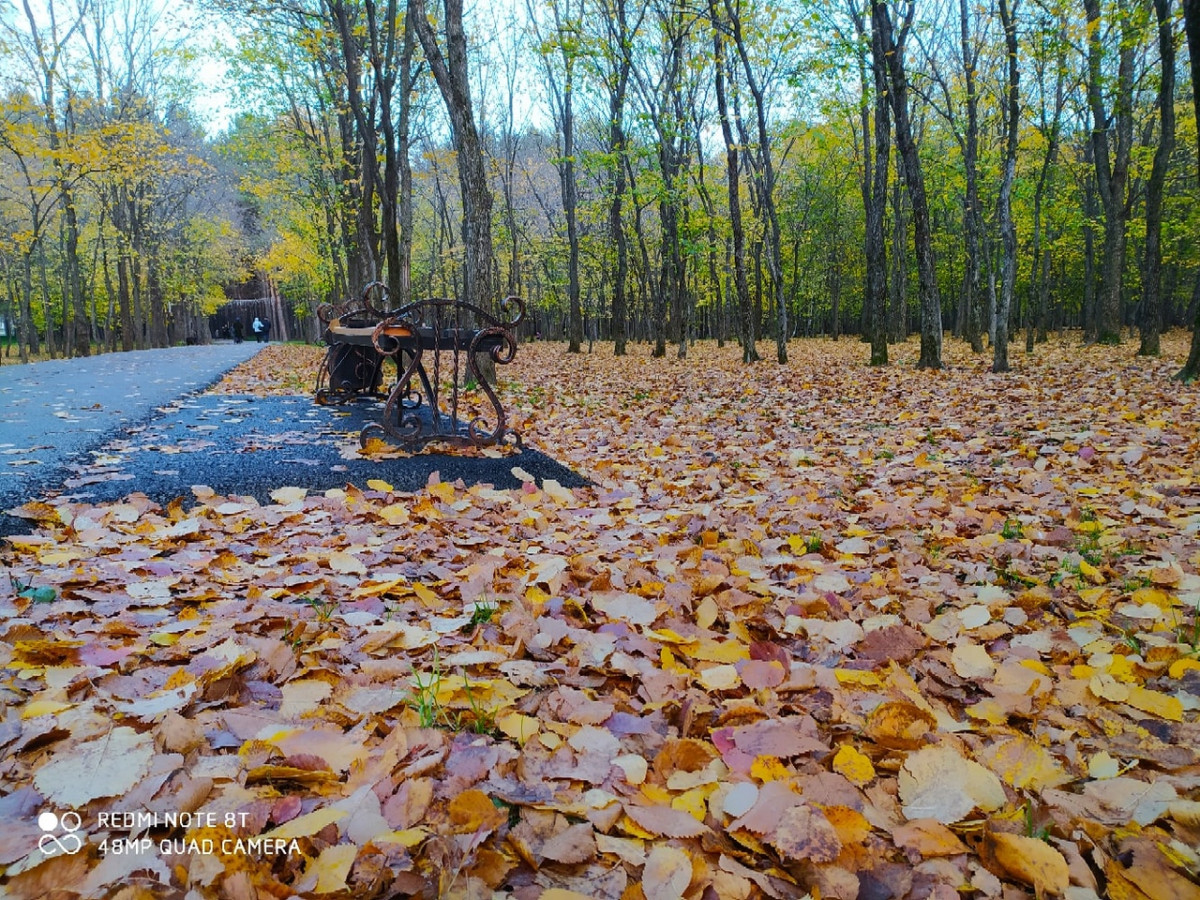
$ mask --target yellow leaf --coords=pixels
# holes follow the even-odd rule
[[[429,486],[428,490],[430,494],[446,503],[450,503],[454,501],[455,497],[455,490],[453,485],[445,482],[439,482],[436,484]]]
[[[331,570],[339,574],[366,575],[367,571],[366,567],[360,559],[346,551],[335,551],[329,555],[328,560]]]
[[[505,815],[482,790],[471,789],[458,794],[450,803],[448,809],[451,821],[454,825],[454,832],[460,834],[471,834],[482,831],[491,832],[505,820]]]
[[[441,597],[421,583],[417,582],[412,584],[412,589],[422,603],[428,608],[438,608],[444,605]]]
[[[379,479],[369,479],[366,484],[370,489],[387,493],[393,492],[394,488],[390,483]]]
[[[623,815],[618,823],[618,827],[625,833],[633,837],[651,841],[659,836],[655,833],[642,828],[627,815]]]
[[[791,774],[778,758],[773,756],[759,756],[752,763],[750,772],[751,776],[765,782],[788,779]]]
[[[50,700],[38,700],[28,704],[22,709],[21,718],[24,719],[34,718],[44,715],[55,714],[71,708],[74,704],[66,703]]]
[[[1047,750],[1030,737],[1022,734],[1016,734],[983,750],[981,758],[1007,783],[1018,789],[1041,790],[1062,785],[1071,780],[1071,776]]]
[[[834,828],[842,845],[848,845],[859,844],[865,841],[870,834],[872,828],[870,823],[863,814],[852,808],[844,806],[828,806],[823,808],[824,814]]]
[[[835,676],[839,684],[866,687],[879,687],[883,685],[879,676],[870,670],[844,669],[834,669]]]
[[[1153,587],[1144,587],[1132,592],[1131,601],[1138,605],[1152,604],[1165,611],[1170,611],[1172,607],[1172,599],[1170,594],[1161,588]]]
[[[376,843],[385,842],[398,844],[408,849],[416,847],[429,837],[430,832],[423,828],[416,827],[402,830],[382,833],[371,840]]]
[[[327,807],[298,817],[263,835],[263,837],[278,840],[288,840],[301,837],[308,837],[317,833],[330,824],[339,820],[348,814],[343,810]]]
[[[1179,722],[1183,721],[1183,707],[1181,701],[1177,698],[1157,691],[1135,686],[1130,688],[1126,703],[1144,712],[1169,720]]]
[[[1105,751],[1099,751],[1088,760],[1088,773],[1091,778],[1098,780],[1116,777],[1120,772],[1120,763]]]
[[[686,811],[702,823],[705,819],[707,812],[707,795],[711,792],[711,788],[695,788],[677,796],[670,802],[673,808]]]
[[[1171,803],[1168,807],[1168,815],[1178,823],[1191,827],[1200,827],[1200,801],[1180,800]]]
[[[1182,678],[1185,672],[1192,669],[1200,670],[1200,660],[1192,658],[1181,658],[1172,663],[1168,670],[1170,677],[1174,679],[1178,679]]]
[[[979,719],[994,725],[1005,725],[1008,720],[1008,713],[1004,706],[993,698],[986,698],[971,706],[966,708],[966,713],[973,718]]]
[[[849,744],[843,744],[835,755],[832,764],[833,770],[842,775],[858,787],[863,787],[875,778],[876,774],[873,764],[870,758]]]
[[[993,850],[996,861],[1010,876],[1034,888],[1040,896],[1049,893],[1062,896],[1070,885],[1070,872],[1066,860],[1058,850],[1043,841],[1019,835],[1004,833],[992,834]]]
[[[684,646],[695,644],[697,641],[693,638],[687,638],[670,629],[655,630],[651,629],[646,629],[645,634],[648,637],[661,643]]]
[[[908,754],[897,780],[898,792],[907,819],[931,818],[947,825],[960,821],[976,809],[988,812],[1002,807],[1007,800],[1003,786],[996,775],[978,763],[962,756],[952,746],[936,746],[924,748]]]
[[[338,892],[346,889],[346,879],[357,855],[358,848],[354,843],[324,847],[318,858],[311,863],[308,872],[317,874],[317,882],[314,892],[318,894]]]
[[[378,515],[386,522],[390,525],[395,526],[403,525],[410,521],[410,513],[408,507],[405,505],[397,503],[382,508],[378,511]]]
[[[648,764],[645,758],[636,754],[623,754],[613,759],[613,765],[619,768],[624,772],[626,781],[631,785],[642,785],[648,773]]]
[[[1104,575],[1094,566],[1082,558],[1079,563],[1080,573],[1086,578],[1094,584],[1100,585],[1106,582]]]
[[[697,681],[707,691],[721,691],[734,689],[742,682],[735,665],[718,665],[703,670],[697,674]]]
[[[512,712],[496,718],[496,725],[502,733],[522,745],[530,738],[537,734],[540,728],[540,720],[536,717],[524,715],[516,712]]]
[[[689,647],[686,652],[697,660],[722,663],[735,663],[749,659],[749,647],[738,640],[727,640],[721,641],[706,639],[701,641],[693,647]]]
[[[280,505],[286,505],[303,500],[307,494],[307,489],[296,487],[281,487],[271,492],[270,496],[273,501]]]

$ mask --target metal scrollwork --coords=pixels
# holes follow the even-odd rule
[[[520,435],[508,427],[505,411],[495,390],[479,366],[483,358],[502,365],[513,361],[517,348],[515,330],[525,317],[525,301],[510,295],[499,302],[499,316],[471,303],[443,298],[419,300],[394,309],[387,309],[387,289],[381,282],[368,285],[359,301],[318,309],[330,346],[318,378],[317,402],[342,402],[362,396],[383,397],[382,421],[365,426],[359,437],[364,448],[371,439],[389,439],[410,451],[435,441],[457,446],[491,446],[507,442],[521,446]],[[397,379],[385,393],[380,393],[376,371],[354,372],[346,354],[364,354],[380,368],[384,359],[395,360]],[[473,386],[486,397],[487,412],[464,416],[464,394]]]

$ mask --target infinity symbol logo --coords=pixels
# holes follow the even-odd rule
[[[78,853],[83,848],[83,841],[75,832],[81,828],[82,820],[78,813],[69,810],[60,817],[52,812],[48,811],[40,814],[38,818],[38,826],[44,833],[39,839],[38,846],[44,855],[51,856],[61,853],[71,855]],[[64,833],[61,837],[52,833],[61,826]]]

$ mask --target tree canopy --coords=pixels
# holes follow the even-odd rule
[[[781,363],[793,336],[857,334],[873,342],[872,360],[886,361],[886,342],[921,333],[921,366],[940,366],[943,328],[981,352],[988,337],[1002,370],[1009,338],[1025,330],[1028,350],[1055,329],[1080,328],[1087,340],[1118,341],[1140,328],[1147,353],[1161,328],[1191,324],[1200,293],[1196,119],[1174,113],[1193,90],[1181,8],[1122,0],[833,4],[801,0],[685,4],[680,0],[552,0],[500,6],[361,0],[208,0],[198,13],[205,33],[229,36],[214,46],[171,24],[149,0],[55,0],[0,12],[0,258],[5,284],[3,316],[21,352],[80,353],[209,338],[204,318],[241,282],[281,300],[298,335],[316,338],[315,307],[353,297],[379,279],[397,296],[454,295],[485,303],[518,291],[530,302],[530,332],[583,342],[642,339],[684,355],[695,338],[739,341],[752,361],[758,336],[774,338]],[[200,113],[199,64],[219,57],[229,74],[227,119],[206,127]]]

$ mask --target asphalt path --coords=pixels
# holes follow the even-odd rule
[[[534,448],[496,458],[432,452],[371,460],[356,454],[358,430],[378,413],[377,404],[357,403],[342,407],[317,406],[309,396],[264,397],[202,393],[232,368],[262,349],[255,343],[218,343],[210,345],[118,353],[24,365],[0,366],[0,537],[29,532],[32,523],[6,512],[30,500],[63,495],[94,503],[112,502],[138,491],[163,505],[179,497],[192,501],[192,485],[205,485],[222,494],[253,496],[264,503],[278,486],[294,486],[320,491],[381,478],[400,491],[418,491],[436,471],[441,480],[515,489],[521,482],[512,470],[518,467],[541,481],[549,477],[570,488],[587,481]]]

